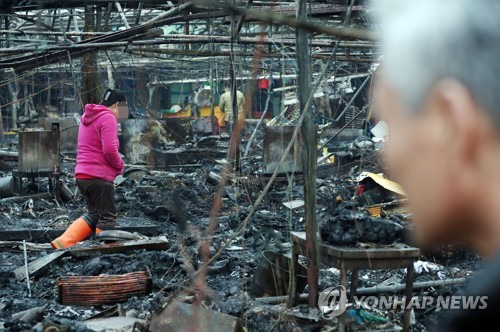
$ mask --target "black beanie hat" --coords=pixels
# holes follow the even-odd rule
[[[107,89],[103,96],[102,100],[101,105],[108,107],[118,102],[122,102],[126,101],[125,95],[121,92],[117,90]]]

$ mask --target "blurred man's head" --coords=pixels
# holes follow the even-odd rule
[[[500,200],[500,181],[495,172],[500,165],[500,3],[492,0],[392,0],[373,2],[381,29],[382,66],[377,75],[375,102],[377,116],[388,123],[390,132],[384,156],[392,176],[403,185],[408,195],[414,216],[417,239],[424,243],[466,241],[484,254],[499,249],[500,237]]]

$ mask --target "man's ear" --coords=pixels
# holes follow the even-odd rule
[[[442,128],[447,139],[450,155],[453,159],[455,165],[459,167],[466,167],[466,164],[472,162],[477,152],[479,146],[480,136],[485,128],[482,128],[485,123],[482,118],[485,114],[467,89],[460,83],[454,80],[444,80],[435,87],[435,91],[439,108],[445,122]]]
[[[443,160],[451,190],[455,193],[455,198],[457,202],[465,200],[479,190],[477,176],[480,165],[480,153],[485,141],[485,136],[490,131],[487,113],[482,109],[468,90],[459,82],[452,80],[446,80],[437,84],[434,90],[435,112],[439,114],[433,118],[440,123],[436,128],[441,151]]]

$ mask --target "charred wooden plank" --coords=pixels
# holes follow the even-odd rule
[[[122,242],[118,242],[110,244],[86,247],[87,248],[71,248],[64,250],[59,250],[33,261],[28,264],[29,276],[37,276],[45,272],[51,264],[56,262],[66,255],[70,255],[76,257],[85,257],[104,254],[118,253],[143,249],[148,250],[165,250],[169,248],[169,244],[165,236],[152,239]],[[24,266],[17,268],[14,272],[17,278],[20,279],[25,278],[25,267]]]
[[[30,276],[36,276],[41,274],[45,272],[49,267],[53,263],[57,262],[64,257],[68,253],[65,251],[56,251],[48,255],[42,257],[33,261],[28,264],[28,272]],[[20,280],[26,277],[25,267],[24,265],[14,270],[14,275],[15,273],[16,278]]]
[[[63,234],[66,228],[56,228],[51,230],[43,229],[22,229],[0,230],[0,241],[13,241],[26,240],[32,242],[43,242],[52,240]],[[158,234],[158,227],[154,225],[143,225],[141,226],[126,226],[116,227],[115,230],[125,231],[134,233],[135,232],[145,235],[150,236],[154,236]]]
[[[0,251],[23,251],[23,241],[0,241]],[[26,242],[26,245],[27,251],[38,251],[51,250],[52,248],[50,244],[48,243],[39,244],[28,242]]]
[[[159,237],[146,240],[140,240],[123,242],[119,242],[108,244],[83,248],[70,249],[66,251],[72,256],[79,257],[84,257],[102,254],[107,254],[118,253],[143,249],[150,250],[166,250],[169,248],[169,244],[165,237]]]

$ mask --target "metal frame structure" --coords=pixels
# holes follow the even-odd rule
[[[331,70],[327,77],[366,73],[378,56],[372,35],[365,30],[370,26],[363,0],[352,3],[344,0],[307,2],[305,18],[296,19],[296,3],[288,0],[274,1],[161,1],[115,1],[101,0],[68,1],[14,0],[0,2],[0,72],[8,73],[0,84],[0,108],[7,127],[16,128],[19,118],[38,112],[41,104],[49,105],[66,114],[82,107],[91,94],[98,95],[105,86],[116,86],[134,91],[134,106],[147,109],[152,99],[144,89],[150,85],[163,86],[170,84],[156,82],[187,81],[204,77],[216,83],[228,78],[233,63],[237,85],[249,86],[253,82],[242,82],[240,78],[250,76],[257,48],[263,47],[258,64],[259,70],[272,71],[275,79],[297,74],[296,60],[298,45],[295,36],[295,29],[308,31],[310,37],[305,48],[311,59],[314,73],[335,49],[336,68]],[[71,109],[65,105],[62,95],[71,98],[76,105]],[[348,11],[350,16],[349,27],[341,27]],[[287,79],[285,85],[295,85],[297,79]],[[132,88],[123,82],[138,82]],[[325,81],[325,85],[336,85]],[[233,26],[231,17],[236,18]]]

